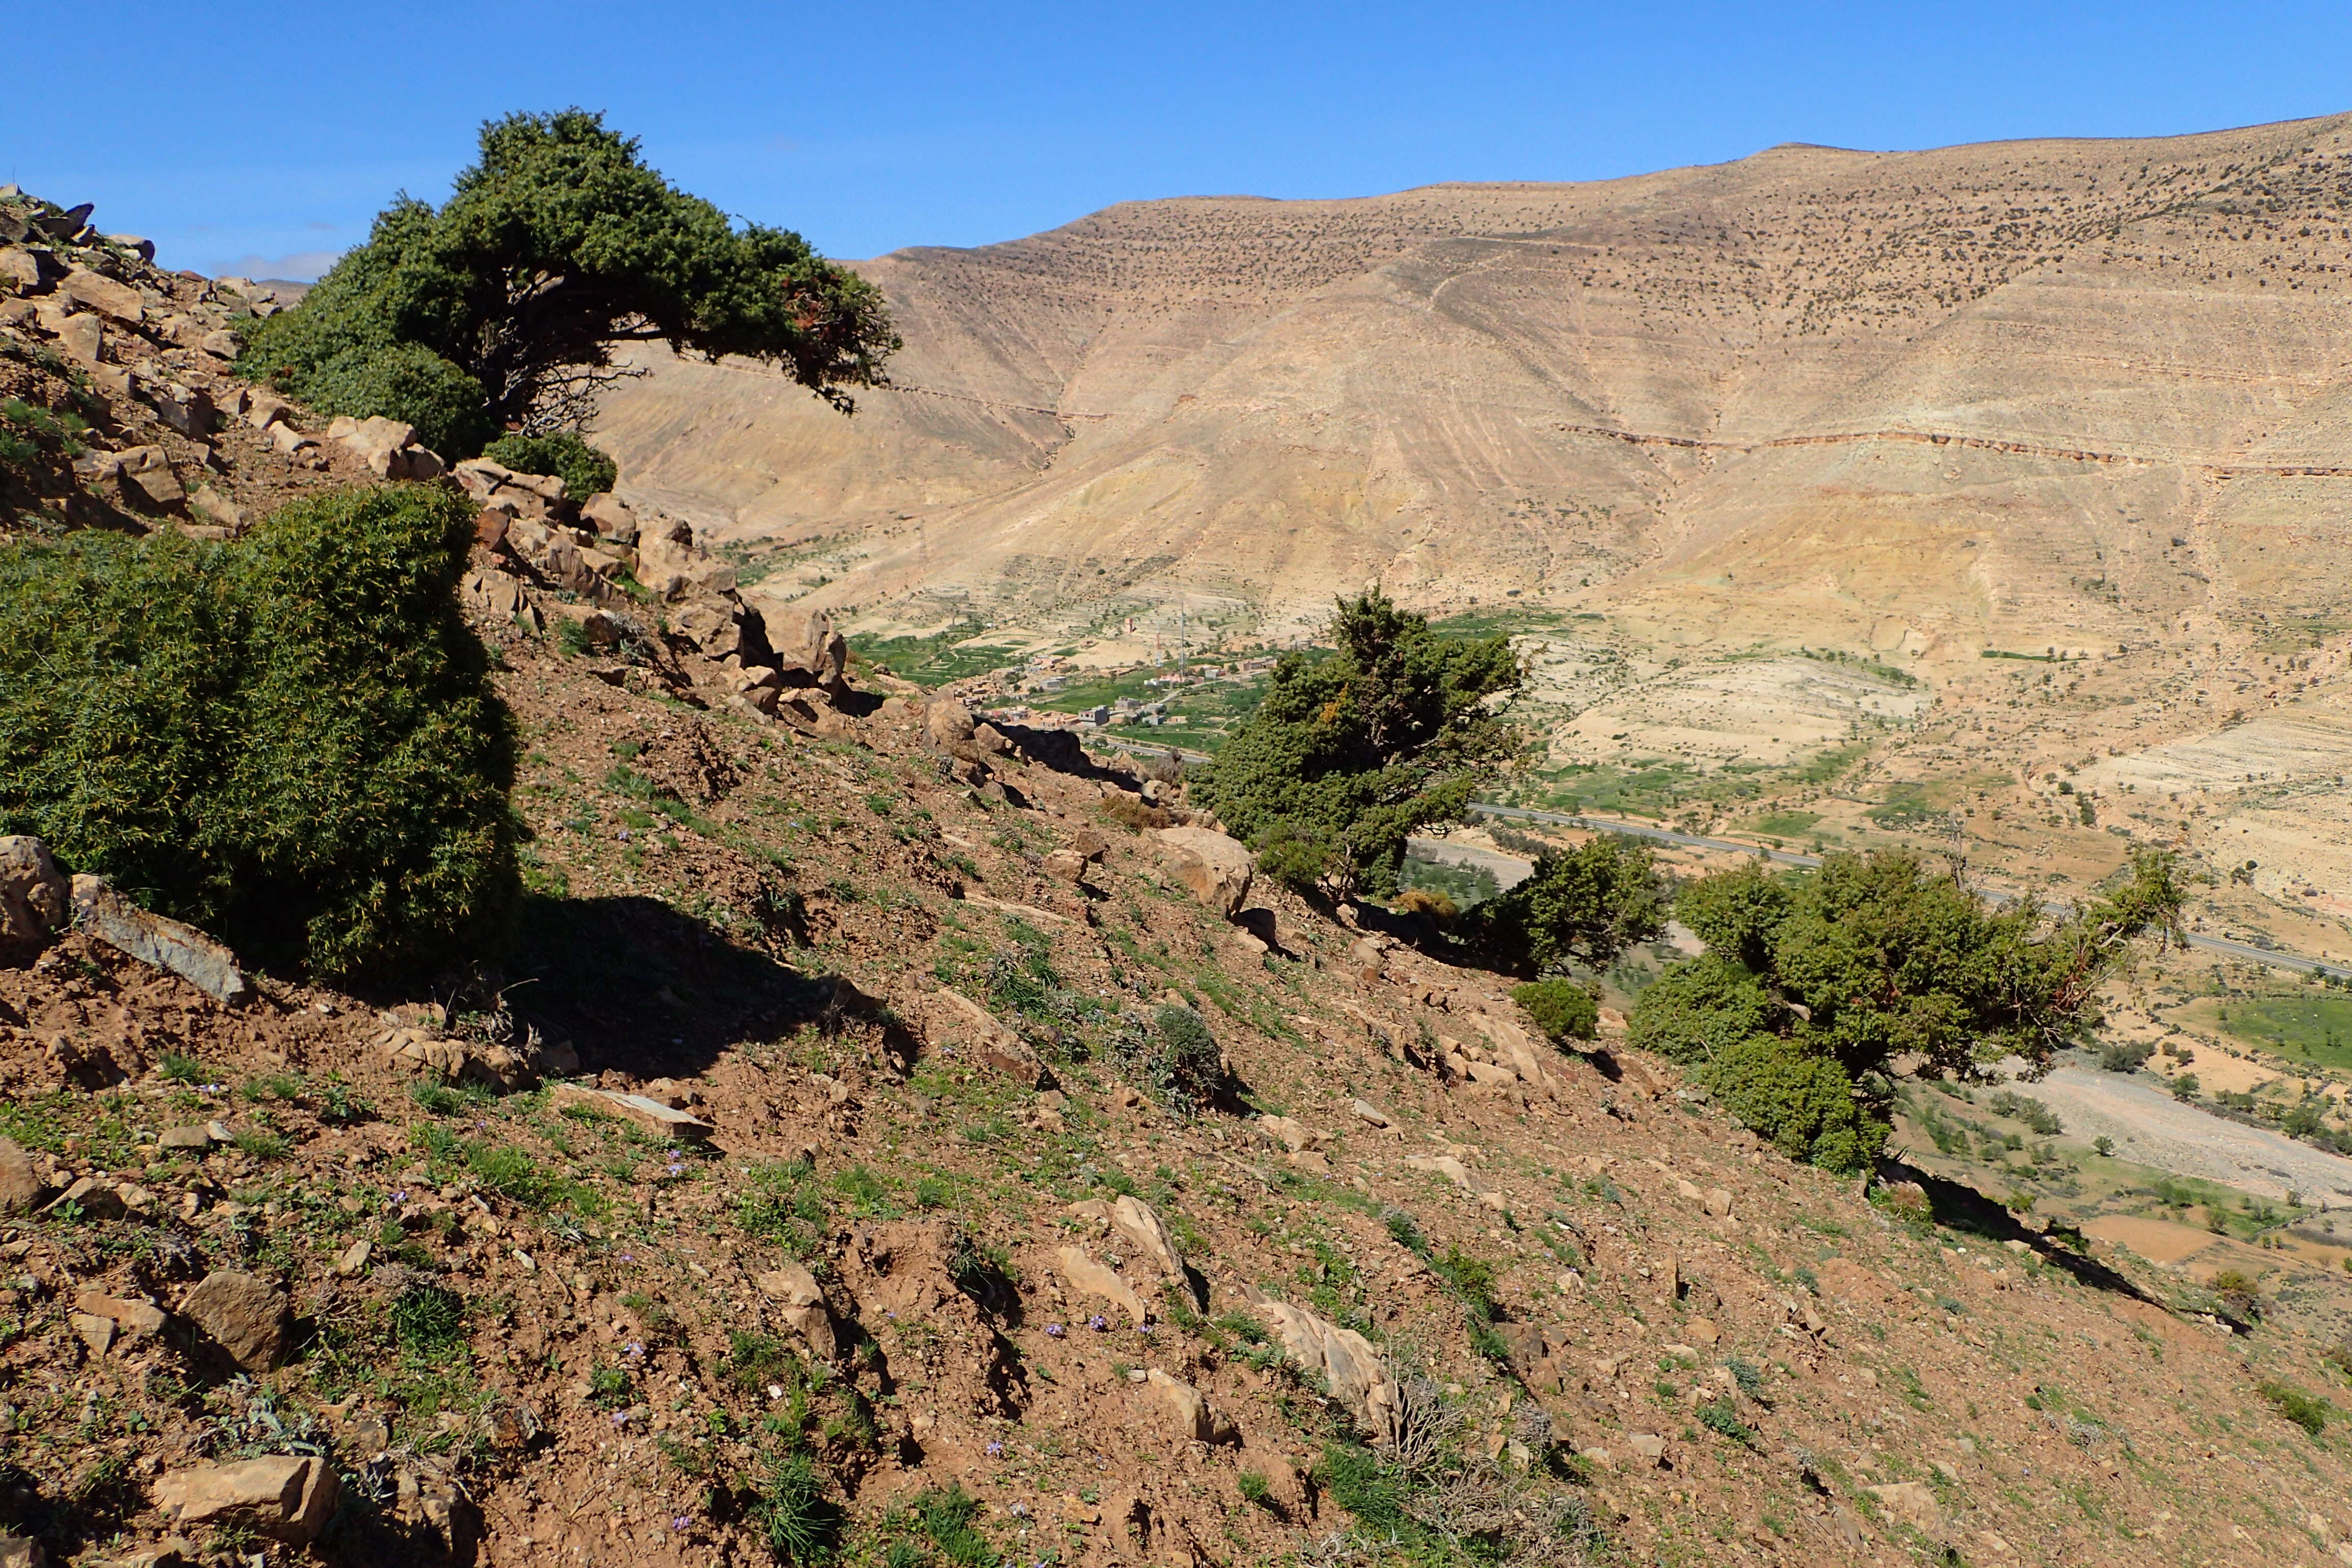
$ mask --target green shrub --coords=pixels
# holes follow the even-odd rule
[[[575,502],[612,489],[618,476],[615,460],[572,431],[540,436],[509,435],[490,442],[481,455],[518,473],[559,476],[565,481],[565,496]]]
[[[2294,1387],[2273,1381],[2266,1381],[2258,1385],[2259,1394],[2284,1417],[2300,1426],[2315,1438],[2323,1433],[2332,1410],[2330,1403]]]
[[[1570,1041],[1591,1041],[1597,1036],[1598,1002],[1584,987],[1564,978],[1556,977],[1515,986],[1509,994],[1537,1027],[1555,1047],[1566,1048]]]
[[[1757,1435],[1739,1418],[1736,1406],[1729,1399],[1717,1399],[1699,1406],[1696,1414],[1701,1423],[1719,1435],[1743,1445],[1753,1445]]]
[[[1616,835],[1599,835],[1573,850],[1548,850],[1538,858],[1528,878],[1476,910],[1481,944],[1512,967],[1527,966],[1541,973],[1576,963],[1604,969],[1628,948],[1655,939],[1664,932],[1667,901],[1652,850]]]
[[[1891,1128],[1856,1099],[1853,1082],[1835,1059],[1808,1053],[1796,1043],[1766,1034],[1745,1038],[1719,1052],[1699,1074],[1727,1111],[1747,1127],[1772,1142],[1787,1157],[1843,1173],[1861,1170],[1881,1152]]]
[[[1244,1470],[1236,1478],[1237,1491],[1245,1502],[1261,1507],[1272,1507],[1272,1486],[1265,1473],[1255,1470]]]
[[[1702,958],[1673,965],[1640,999],[1629,1022],[1629,1042],[1689,1066],[1731,1113],[1791,1154],[1841,1171],[1859,1169],[1884,1147],[1897,1060],[1931,1079],[1958,1079],[2005,1057],[2045,1068],[2058,1048],[2086,1040],[2099,1021],[2098,982],[2142,933],[2179,931],[2180,892],[2168,854],[2137,851],[2120,886],[2078,908],[2051,912],[2030,897],[1996,909],[1952,875],[1930,873],[1915,853],[1833,854],[1816,875],[1788,880],[1751,864],[1688,885],[1676,895],[1676,910],[1710,948]],[[2014,1099],[2010,1112],[2033,1115],[2045,1136],[2059,1129],[2043,1107]]]
[[[1170,1111],[1180,1116],[1195,1114],[1213,1102],[1223,1081],[1223,1052],[1204,1019],[1191,1008],[1168,1003],[1158,1009],[1148,1030],[1129,1030],[1112,1047],[1123,1071]]]
[[[993,1568],[1001,1557],[995,1546],[975,1522],[980,1508],[978,1501],[965,1493],[960,1482],[952,1482],[945,1489],[932,1489],[919,1495],[910,1506],[918,1523],[949,1563],[958,1568]]]
[[[401,1349],[420,1359],[443,1356],[464,1342],[465,1300],[457,1292],[437,1285],[414,1284],[394,1300],[390,1312],[394,1340]]]
[[[1207,772],[1191,787],[1258,854],[1260,868],[1288,885],[1341,895],[1393,893],[1409,837],[1429,823],[1459,820],[1469,801],[1517,747],[1517,735],[1488,704],[1489,698],[1517,689],[1522,675],[1507,637],[1470,638],[1444,637],[1374,589],[1339,603],[1330,630],[1338,651],[1326,658],[1293,651],[1278,660],[1260,706],[1223,745]]]
[[[142,541],[88,531],[56,542],[0,546],[0,832],[37,834],[69,868],[105,874],[146,906],[214,931],[251,961],[353,976],[474,960],[499,940],[519,899],[511,723],[488,685],[487,652],[460,618],[454,594],[471,538],[469,509],[454,492],[407,485],[322,492],[286,507],[234,544],[199,544],[169,529]]]
[[[371,341],[343,344],[331,338],[308,339],[284,329],[272,332],[266,322],[247,329],[254,340],[239,367],[300,397],[318,414],[363,419],[379,416],[415,426],[420,443],[450,458],[474,454],[495,430],[484,409],[485,391],[479,381],[422,343]],[[292,323],[290,314],[269,319]]]

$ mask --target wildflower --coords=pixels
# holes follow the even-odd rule
[[[625,1426],[630,1418],[630,1413],[626,1411],[615,1411],[611,1414],[611,1422],[614,1427],[617,1429]]]
[[[1088,1326],[1097,1332],[1108,1331],[1110,1326],[1107,1318],[1101,1314],[1095,1314],[1088,1320]]]
[[[1045,1331],[1048,1337],[1058,1338],[1064,1337],[1066,1331],[1063,1324],[1055,1322],[1047,1324]]]
[[[633,1361],[643,1361],[646,1356],[646,1349],[642,1342],[632,1341],[625,1348],[624,1354]]]
[[[688,1516],[681,1515],[674,1516],[670,1523],[670,1528],[675,1531],[683,1531],[691,1528],[691,1520]]]
[[[986,1446],[986,1454],[992,1458],[1002,1458],[1003,1451],[1003,1444],[997,1440],[992,1440]]]

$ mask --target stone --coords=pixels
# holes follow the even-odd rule
[[[846,640],[837,632],[829,615],[822,610],[810,610],[795,631],[777,651],[780,663],[807,674],[818,686],[837,688],[845,677],[847,659]]]
[[[1211,1444],[1237,1440],[1237,1434],[1231,1421],[1221,1415],[1197,1388],[1155,1367],[1148,1372],[1148,1384],[1162,1394],[1174,1415],[1179,1439]]]
[[[40,1543],[33,1539],[10,1533],[0,1533],[0,1568],[47,1568],[47,1560]]]
[[[660,1137],[698,1143],[709,1141],[716,1130],[711,1124],[686,1111],[664,1105],[646,1096],[561,1082],[551,1087],[548,1103],[558,1111],[575,1105],[626,1121]]]
[[[42,840],[27,835],[0,836],[0,942],[42,944],[68,925],[72,910],[69,882],[58,868]]]
[[[243,511],[209,483],[199,483],[188,497],[188,505],[191,510],[235,534],[243,531],[245,521]]]
[[[144,1300],[111,1297],[97,1291],[84,1290],[78,1295],[75,1305],[79,1312],[102,1319],[126,1334],[134,1337],[150,1337],[161,1333],[168,1321],[167,1314],[152,1303]]]
[[[47,1206],[53,1212],[71,1205],[88,1218],[120,1219],[127,1211],[120,1191],[113,1183],[96,1176],[86,1176],[77,1180]]]
[[[341,1278],[355,1278],[365,1272],[373,1251],[373,1243],[365,1237],[355,1241],[339,1256],[333,1267],[334,1273]]]
[[[174,507],[184,504],[187,494],[166,461],[134,470],[126,468],[121,479],[127,489],[134,490],[151,505],[160,508]]]
[[[1090,863],[1085,856],[1074,849],[1065,848],[1052,851],[1044,857],[1042,864],[1047,874],[1062,881],[1076,884],[1083,881]]]
[[[289,1543],[302,1544],[315,1539],[340,1505],[340,1483],[334,1468],[324,1459],[310,1456],[277,1456],[223,1465],[210,1465],[166,1474],[152,1487],[152,1502],[174,1526],[235,1521],[247,1524],[261,1533]]]
[[[69,1325],[78,1338],[81,1340],[94,1356],[105,1356],[112,1342],[117,1327],[110,1320],[92,1314],[78,1311],[69,1315]]]
[[[1664,1463],[1667,1447],[1666,1438],[1654,1434],[1636,1433],[1629,1436],[1629,1445],[1637,1455],[1654,1464],[1661,1465]]]
[[[244,346],[241,338],[232,330],[219,329],[205,332],[200,339],[197,345],[204,353],[225,362],[233,362],[241,355]]]
[[[1350,1110],[1358,1119],[1375,1129],[1388,1129],[1391,1124],[1391,1118],[1361,1098],[1352,1100]]]
[[[1053,1088],[1052,1076],[1039,1062],[1028,1045],[984,1007],[951,988],[942,987],[935,994],[970,1042],[982,1064],[1039,1090]]]
[[[1399,1386],[1384,1358],[1360,1333],[1331,1323],[1306,1309],[1269,1299],[1259,1301],[1255,1309],[1276,1331],[1286,1352],[1309,1373],[1321,1375],[1325,1386],[1376,1448],[1394,1443],[1401,1402]]]
[[[318,447],[320,443],[316,437],[299,431],[289,422],[282,419],[268,426],[269,439],[273,447],[282,454],[290,458],[307,449]]]
[[[38,259],[34,253],[19,246],[0,247],[0,279],[8,281],[17,291],[30,293],[42,287],[42,270]]]
[[[77,268],[69,271],[58,286],[58,292],[68,299],[126,326],[139,326],[145,319],[145,310],[137,289],[88,269]]]
[[[182,1301],[180,1312],[243,1369],[255,1373],[268,1372],[282,1363],[289,1349],[292,1328],[287,1293],[266,1279],[242,1271],[217,1269],[206,1275]]]
[[[1719,1187],[1706,1189],[1704,1200],[1704,1206],[1706,1213],[1713,1217],[1728,1217],[1732,1213],[1734,1203],[1733,1194],[1727,1189]]]
[[[265,430],[291,417],[293,406],[289,401],[274,394],[256,389],[246,395],[244,406],[239,412],[246,423],[255,429]]]
[[[1074,1292],[1108,1300],[1126,1312],[1132,1322],[1139,1325],[1148,1321],[1151,1312],[1143,1299],[1116,1270],[1089,1258],[1081,1247],[1061,1247],[1057,1255],[1061,1273]]]
[[[1171,1234],[1154,1208],[1132,1194],[1121,1194],[1106,1214],[1110,1226],[1134,1247],[1140,1260],[1150,1265],[1164,1278],[1182,1283],[1186,1281],[1184,1263]]]
[[[1319,1146],[1324,1140],[1318,1131],[1291,1118],[1276,1115],[1260,1115],[1255,1121],[1254,1126],[1270,1141],[1277,1142],[1289,1152],[1296,1152]]]
[[[164,424],[191,437],[200,437],[208,435],[215,426],[215,411],[208,395],[178,383],[169,383],[146,388],[146,400]]]
[[[194,927],[142,910],[117,892],[105,879],[86,873],[74,876],[70,889],[76,924],[99,940],[155,968],[174,973],[226,1005],[239,1004],[251,991],[231,951]]]
[[[100,317],[94,313],[84,312],[65,316],[58,325],[57,333],[60,347],[68,356],[86,365],[95,366],[99,363],[104,344],[104,328]]]
[[[634,545],[639,537],[639,527],[635,510],[612,492],[598,492],[582,503],[579,515],[583,525],[593,528],[600,537],[617,544]]]
[[[1229,920],[1238,913],[1249,892],[1255,874],[1255,858],[1245,845],[1214,829],[1195,826],[1155,829],[1168,871],[1197,900]]]
[[[1927,1535],[1934,1536],[1941,1531],[1943,1525],[1942,1512],[1934,1492],[1926,1483],[1916,1480],[1865,1487],[1890,1516]]]
[[[378,415],[363,419],[339,417],[331,422],[326,437],[357,456],[372,473],[386,478],[407,478],[405,460],[401,461],[402,473],[394,475],[394,458],[416,441],[417,432],[412,425]]]
[[[927,733],[933,743],[952,752],[971,745],[975,728],[971,714],[963,704],[951,698],[941,696],[929,701],[926,717]]]
[[[32,1213],[39,1205],[47,1188],[29,1154],[11,1139],[0,1138],[0,1216]]]
[[[1712,1320],[1703,1317],[1695,1317],[1688,1321],[1685,1331],[1696,1345],[1711,1346],[1718,1342],[1721,1337],[1719,1327]]]
[[[841,1347],[829,1304],[820,1284],[806,1266],[789,1260],[778,1268],[759,1274],[756,1283],[762,1293],[780,1302],[780,1316],[799,1334],[819,1358],[830,1362],[836,1357]]]

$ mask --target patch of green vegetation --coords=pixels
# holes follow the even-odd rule
[[[1785,809],[1768,813],[1754,818],[1744,825],[1749,832],[1763,836],[1794,838],[1802,837],[1822,819],[1821,814],[1793,809]]]
[[[856,658],[865,666],[926,687],[938,687],[1003,668],[1019,655],[1016,647],[1007,644],[982,640],[988,627],[974,619],[929,636],[881,638],[869,634],[854,634],[846,639]]]
[[[753,1163],[734,1208],[737,1223],[747,1235],[771,1242],[796,1258],[805,1260],[821,1256],[826,1214],[825,1201],[812,1166],[803,1160]]]
[[[2331,1068],[2352,1069],[2352,996],[2315,986],[2294,986],[2262,991],[2251,996],[2232,996],[2217,1012],[2216,1024],[2234,1037],[2268,1053]]]

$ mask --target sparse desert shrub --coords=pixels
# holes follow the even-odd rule
[[[2217,1271],[2210,1283],[2210,1289],[2224,1308],[2236,1316],[2250,1321],[2261,1317],[2262,1304],[2258,1288],[2255,1282],[2242,1271],[2233,1268],[2225,1268]]]
[[[565,496],[575,502],[612,489],[617,478],[617,465],[610,456],[593,446],[575,432],[562,431],[539,436],[512,435],[489,442],[481,455],[519,473],[558,476],[565,481]]]
[[[2258,1385],[2258,1394],[2284,1418],[2302,1427],[2315,1438],[2324,1432],[2332,1410],[2331,1403],[2293,1386],[2274,1381],[2265,1381]]]
[[[2099,1049],[2099,1064],[2105,1071],[2127,1074],[2136,1071],[2147,1063],[2154,1054],[2154,1047],[2146,1041],[2116,1041],[2104,1044]]]
[[[412,1284],[392,1304],[391,1321],[394,1338],[400,1348],[413,1356],[428,1359],[442,1356],[464,1341],[465,1300],[457,1292],[437,1285]]]
[[[460,616],[454,593],[471,540],[470,509],[454,492],[405,485],[320,492],[286,507],[232,544],[199,544],[169,529],[140,541],[89,530],[59,542],[0,547],[0,832],[37,834],[68,868],[104,874],[152,908],[214,931],[250,961],[356,976],[474,960],[499,941],[520,896],[510,720],[489,686],[487,653]]]
[[[1599,1002],[1586,987],[1559,976],[1514,986],[1510,995],[1543,1036],[1556,1047],[1568,1048],[1570,1041],[1591,1041],[1597,1036]]]
[[[1167,1109],[1179,1115],[1192,1115],[1211,1104],[1225,1080],[1222,1051],[1205,1020],[1191,1008],[1169,1003],[1157,1009],[1148,1028],[1129,1028],[1113,1046],[1114,1056],[1131,1082],[1149,1092]]]

